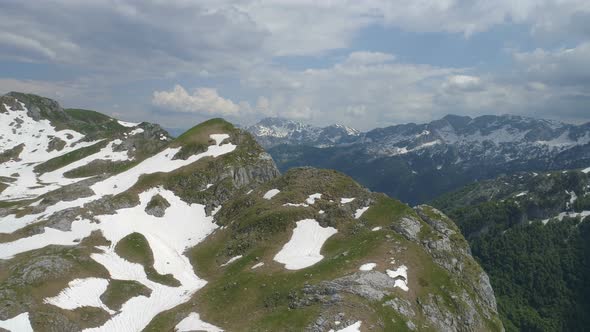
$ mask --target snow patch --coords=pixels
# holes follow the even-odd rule
[[[271,199],[279,193],[280,193],[280,190],[276,189],[271,189],[264,194],[263,198],[269,200]]]
[[[132,136],[143,133],[144,131],[145,130],[141,128],[137,128],[133,130],[126,135]]]
[[[310,205],[303,203],[286,203],[284,204],[283,205],[283,206],[292,207],[307,207]]]
[[[264,265],[264,262],[260,262],[251,267],[251,269],[255,269],[260,267]]]
[[[355,219],[359,219],[369,208],[369,206],[361,208],[360,208],[356,210],[354,217]]]
[[[362,331],[360,329],[362,323],[361,321],[357,321],[357,322],[342,329],[335,331],[332,329],[328,331],[330,332],[358,332]]]
[[[567,190],[564,192],[569,195],[570,195],[570,199],[569,202],[566,202],[566,208],[568,208],[568,209],[573,207],[573,205],[577,199],[577,197],[576,193],[572,190],[571,192]]]
[[[377,265],[376,263],[368,263],[361,265],[359,269],[361,271],[370,271],[374,269]]]
[[[314,204],[316,200],[320,199],[322,195],[321,193],[314,193],[316,194],[309,195],[307,199],[306,198],[306,203],[310,205],[312,205]]]
[[[37,121],[28,115],[28,111],[24,104],[20,103],[22,110],[14,109],[4,103],[4,107],[9,111],[0,114],[0,153],[18,146],[22,144],[22,150],[17,159],[8,161],[0,164],[0,176],[13,178],[15,181],[7,183],[8,187],[0,193],[0,200],[13,200],[29,198],[34,198],[48,191],[44,189],[45,184],[39,180],[34,170],[35,166],[48,160],[58,157],[75,150],[95,144],[100,141],[83,142],[84,135],[72,130],[56,130],[47,119]],[[57,139],[65,142],[61,150],[51,149],[51,142]]]
[[[342,204],[346,204],[351,202],[355,200],[355,198],[341,198],[340,203]]]
[[[11,332],[33,332],[33,329],[30,323],[29,316],[28,312],[24,312],[12,318],[5,320],[0,320],[0,328],[5,329]]]
[[[134,167],[128,170],[96,183],[90,187],[95,194],[94,196],[80,198],[72,201],[61,201],[56,204],[49,207],[43,212],[38,214],[30,214],[19,218],[14,214],[3,217],[0,221],[0,233],[11,233],[26,226],[49,216],[54,213],[68,208],[80,206],[99,199],[106,195],[116,195],[125,191],[132,187],[142,174],[151,174],[159,172],[170,172],[195,162],[205,157],[217,157],[221,155],[229,153],[235,150],[236,146],[230,143],[219,145],[223,140],[230,137],[226,134],[213,134],[209,136],[216,141],[216,145],[209,146],[207,151],[196,155],[191,156],[185,160],[180,159],[172,160],[180,148],[169,148],[151,157],[146,159]]]
[[[117,120],[117,122],[121,125],[125,127],[129,127],[129,128],[138,126],[140,123],[127,122],[125,121]]]
[[[404,265],[399,266],[396,270],[387,270],[386,272],[390,278],[396,279],[395,280],[394,287],[398,287],[405,291],[409,290],[407,283],[407,267]]]
[[[382,227],[381,226],[377,226],[377,227],[372,228],[372,231],[378,231],[382,229]]]
[[[575,218],[579,217],[582,219],[586,218],[586,217],[590,216],[590,211],[583,211],[581,212],[562,212],[557,215],[557,216],[550,218],[542,220],[543,225],[545,225],[552,219],[556,219],[562,222],[565,217],[571,218]]]
[[[185,318],[176,325],[175,331],[180,332],[196,331],[215,332],[223,332],[223,330],[211,324],[205,322],[201,320],[198,313],[192,312]]]
[[[297,222],[291,238],[275,256],[274,260],[280,263],[285,264],[285,268],[289,270],[299,270],[313,265],[322,260],[323,256],[320,253],[322,246],[328,238],[337,233],[336,229],[332,227],[321,227],[317,221],[313,219],[305,219]]]
[[[106,290],[109,284],[108,280],[100,278],[87,278],[85,279],[75,279],[68,283],[68,287],[60,292],[57,296],[45,299],[44,303],[50,304],[66,310],[73,310],[82,307],[95,307],[103,309],[112,315],[116,312],[110,309],[101,301],[100,297]]]
[[[590,173],[590,167],[587,168],[582,170],[582,172],[586,174]]]
[[[140,331],[159,313],[173,308],[190,300],[194,293],[207,283],[196,276],[192,265],[184,253],[187,249],[196,245],[217,228],[211,215],[207,217],[204,204],[187,204],[172,192],[161,188],[153,188],[139,194],[140,205],[117,210],[115,214],[96,216],[98,224],[83,220],[75,221],[72,225],[72,231],[55,236],[59,231],[47,228],[45,233],[7,243],[1,243],[0,254],[5,255],[12,255],[51,244],[61,237],[68,239],[87,237],[92,229],[101,230],[104,237],[112,244],[108,247],[97,247],[103,252],[92,254],[91,258],[106,268],[112,279],[123,280],[134,280],[144,285],[152,290],[150,297],[138,296],[128,300],[116,314],[102,326],[85,330],[89,331]],[[121,239],[134,232],[142,234],[146,239],[153,253],[154,269],[161,274],[170,274],[182,284],[178,287],[166,286],[148,279],[142,265],[126,261],[115,253],[114,248]],[[171,204],[161,219],[146,213],[145,208],[154,195],[161,195]],[[78,298],[82,292],[69,290],[65,299],[55,302],[63,306],[73,303],[71,297]],[[83,296],[78,302],[90,301]],[[80,235],[77,227],[83,229],[85,233]],[[85,294],[91,291],[85,286]]]
[[[222,264],[221,267],[227,266],[228,265],[243,257],[242,255],[238,255],[238,256],[233,257],[229,259],[226,263]]]

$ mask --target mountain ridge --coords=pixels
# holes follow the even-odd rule
[[[258,141],[267,148],[282,173],[292,167],[309,166],[336,169],[350,175],[364,185],[376,191],[381,191],[411,204],[426,202],[445,192],[454,190],[473,181],[492,178],[504,173],[508,174],[521,171],[545,171],[588,167],[590,163],[590,123],[577,125],[517,116],[482,116],[474,118],[450,115],[426,124],[407,124],[375,129],[326,144],[317,141],[311,136],[293,141],[276,138],[269,144],[265,137],[257,137]],[[430,191],[421,190],[428,187]]]
[[[369,191],[349,177],[335,171],[300,167],[280,175],[272,158],[250,134],[221,119],[212,119],[197,125],[173,139],[157,125],[146,123],[129,123],[87,110],[69,110],[34,95],[0,96],[0,124],[5,126],[0,131],[0,238],[0,327],[13,331],[69,331],[256,330],[315,331],[342,330],[364,331],[378,329],[476,331],[484,329],[502,332],[494,295],[486,274],[471,256],[469,247],[452,221],[439,211],[429,206],[410,207],[392,198]]]

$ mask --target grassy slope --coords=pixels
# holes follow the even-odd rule
[[[413,302],[430,294],[440,294],[451,312],[458,302],[449,295],[463,288],[446,270],[437,266],[419,245],[409,242],[389,228],[391,223],[414,213],[409,207],[384,196],[365,192],[349,178],[332,171],[322,171],[320,176],[304,175],[289,172],[283,177],[227,204],[219,213],[219,222],[228,228],[217,232],[201,244],[188,252],[197,274],[209,282],[206,287],[197,293],[192,302],[175,310],[159,315],[146,330],[154,331],[171,329],[178,320],[180,311],[184,314],[196,309],[204,320],[231,330],[274,331],[299,331],[310,325],[324,308],[318,303],[297,310],[290,307],[293,297],[302,296],[301,289],[306,285],[334,279],[356,271],[362,263],[376,262],[383,266],[389,262],[389,257],[394,256],[398,262],[406,264],[410,270],[410,293],[394,290],[394,295],[406,298]],[[288,240],[295,221],[310,217],[322,218],[316,213],[320,209],[326,210],[326,222],[340,231],[326,242],[322,250],[323,260],[311,267],[297,271],[288,271],[271,259]],[[373,303],[349,294],[347,301],[351,306],[346,311],[347,316],[362,319],[365,326],[376,324],[387,330],[405,329],[405,321],[392,310],[384,309],[383,304],[389,298]],[[357,222],[327,200],[356,196],[358,201],[369,199],[375,201],[371,208]],[[324,193],[324,199],[310,208],[281,207],[283,202],[299,202],[314,192]],[[270,201],[261,198],[265,191],[276,186],[282,192]],[[242,258],[226,267],[220,267],[228,258],[241,253]],[[266,264],[254,271],[250,268],[261,260]],[[372,232],[372,227],[382,226],[384,231]],[[498,329],[498,321],[489,321],[493,329]],[[391,250],[396,247],[403,248],[392,255]]]

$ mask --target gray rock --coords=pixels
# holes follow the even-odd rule
[[[382,305],[387,306],[389,306],[402,315],[407,318],[412,318],[416,316],[416,314],[412,307],[412,304],[407,300],[400,298],[394,298],[394,299],[387,301]]]
[[[158,194],[153,196],[146,206],[145,211],[147,214],[162,218],[164,216],[167,208],[170,207],[170,203],[163,197]]]
[[[326,289],[330,289],[334,292],[345,292],[354,294],[370,300],[380,300],[385,296],[389,295],[395,286],[395,280],[384,273],[377,271],[370,271],[366,272],[357,272],[353,274],[327,282],[321,283]]]
[[[26,285],[37,283],[56,278],[68,273],[73,267],[72,263],[63,257],[52,255],[45,255],[32,258],[24,264],[17,265],[11,268],[11,283]]]
[[[414,218],[408,217],[402,217],[400,220],[391,225],[392,229],[401,234],[409,240],[414,241],[418,241],[418,233],[420,232],[421,226],[420,222]]]

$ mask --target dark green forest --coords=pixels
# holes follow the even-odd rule
[[[521,221],[525,220],[524,210],[512,201],[505,202],[487,202],[475,206],[456,209],[447,212],[457,223],[470,242],[473,254],[490,277],[497,298],[498,308],[507,331],[585,331],[590,325],[590,238],[590,222],[567,218],[560,222],[550,222],[544,225],[539,221],[530,223]]]

